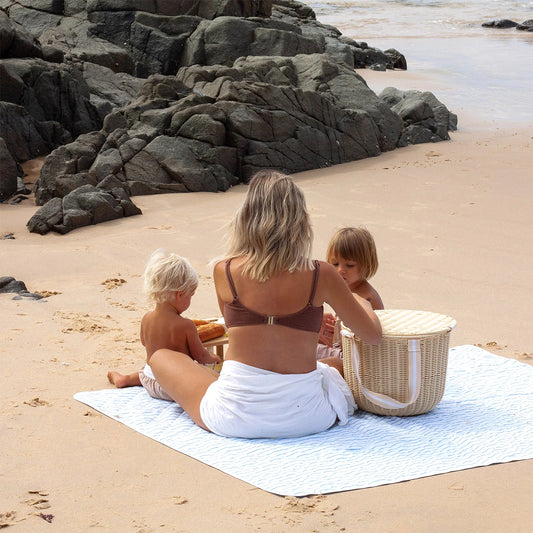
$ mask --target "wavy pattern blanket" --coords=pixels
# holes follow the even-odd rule
[[[359,411],[354,415],[346,426],[333,428],[315,435],[293,439],[241,439],[220,437],[200,429],[176,404],[151,398],[141,387],[76,393],[75,399],[155,440],[259,488],[276,494],[298,496],[329,493],[381,485],[490,464],[533,458],[533,366],[494,355],[478,347],[466,345],[450,349],[445,395],[439,404],[429,413],[414,417],[383,417]]]

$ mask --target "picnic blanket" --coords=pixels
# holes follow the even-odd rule
[[[167,446],[261,489],[282,496],[300,496],[329,493],[382,485],[491,464],[533,458],[533,367],[521,362],[495,355],[476,346],[466,345],[450,349],[445,394],[440,403],[429,413],[412,417],[385,417],[357,411],[346,426],[335,426],[321,433],[305,437],[286,439],[244,439],[220,437],[197,427],[182,409],[174,403],[151,398],[142,387],[82,392],[75,394],[74,398],[138,432]]]

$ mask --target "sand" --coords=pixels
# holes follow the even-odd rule
[[[0,294],[1,355],[4,385],[0,391],[1,424],[0,525],[21,532],[59,531],[190,532],[220,531],[247,532],[421,531],[426,532],[529,531],[533,461],[522,461],[466,470],[380,487],[298,499],[274,496],[161,445],[96,412],[71,398],[76,392],[110,387],[105,376],[110,368],[134,372],[143,362],[143,351],[137,336],[140,320],[147,307],[141,293],[141,272],[150,252],[161,245],[188,257],[200,275],[200,285],[187,316],[201,318],[219,315],[208,261],[224,251],[224,226],[244,196],[246,186],[238,186],[227,192],[134,197],[143,215],[76,230],[68,235],[31,235],[24,226],[36,209],[29,200],[15,206],[0,204],[0,236],[13,232],[14,239],[0,240],[0,273],[24,281],[30,291],[48,295],[44,300],[13,299],[13,294]],[[373,282],[388,308],[422,309],[452,315],[458,323],[450,345],[476,344],[501,356],[533,364],[533,333],[529,315],[533,299],[532,208],[533,137],[530,126],[507,124],[493,128],[465,125],[447,142],[406,147],[374,158],[295,176],[305,192],[315,231],[314,255],[322,259],[331,233],[340,225],[366,225],[375,236],[381,263]],[[39,170],[39,161],[24,166],[29,173]]]

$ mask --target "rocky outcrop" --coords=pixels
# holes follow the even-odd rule
[[[383,90],[379,97],[384,102],[396,113],[400,116],[403,122],[403,128],[397,146],[404,146],[432,142],[438,142],[449,138],[448,133],[457,129],[457,117],[446,108],[432,93],[413,90],[401,91],[395,88],[390,87]]]
[[[491,21],[482,23],[482,27],[495,28],[502,29],[511,28],[515,28],[522,31],[533,31],[533,18],[520,23],[514,21],[509,19],[499,19]]]
[[[16,162],[13,158],[3,138],[0,137],[0,201],[7,199],[17,191],[17,177],[18,175]]]
[[[28,224],[30,231],[45,233],[51,230],[64,233],[76,227],[140,213],[128,197],[143,194],[198,191],[224,191],[236,183],[245,182],[259,168],[274,168],[293,173],[368,157],[411,143],[444,140],[455,126],[457,118],[429,93],[388,93],[378,98],[353,68],[407,68],[405,57],[394,49],[383,51],[346,37],[337,29],[318,22],[311,8],[293,0],[187,0],[179,3],[173,0],[0,0],[0,62],[0,135],[16,163],[48,153],[34,191],[37,204],[43,206]]]
[[[23,281],[17,280],[11,276],[0,276],[0,293],[14,293],[17,295],[12,299],[17,299],[26,298],[35,300],[39,300],[43,297],[41,294],[28,291],[27,287]]]
[[[77,141],[57,149],[45,160],[36,189],[36,200],[40,205],[69,193],[85,182],[95,186],[109,181],[119,186],[130,196],[169,192],[224,191],[234,184],[247,180],[260,168],[278,168],[293,173],[373,156],[400,146],[422,142],[435,142],[448,139],[448,131],[456,129],[456,117],[430,93],[415,91],[402,92],[391,88],[378,97],[354,70],[332,60],[326,53],[292,57],[249,57],[236,60],[232,67],[214,66],[194,66],[180,69],[177,76],[153,75],[146,81],[138,98],[107,116],[102,131],[79,137]]]
[[[63,198],[55,197],[33,215],[27,224],[29,231],[40,234],[45,234],[52,230],[59,233],[64,234],[69,232],[76,228],[134,215],[141,214],[141,210],[135,206],[120,186],[116,187],[109,181],[99,187],[88,184],[78,187]]]
[[[532,32],[533,30],[533,19],[529,19],[517,25],[516,28],[518,30]]]

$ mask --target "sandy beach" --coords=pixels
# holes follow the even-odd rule
[[[28,290],[46,295],[43,300],[13,299],[14,294],[0,294],[4,386],[0,392],[1,423],[0,525],[19,532],[61,531],[202,532],[213,531],[430,532],[529,531],[533,460],[505,463],[367,489],[302,498],[282,498],[256,488],[141,435],[72,399],[75,392],[108,388],[107,370],[137,371],[143,361],[143,350],[138,339],[139,320],[147,308],[141,292],[141,274],[147,257],[155,248],[165,247],[188,257],[200,275],[200,286],[186,315],[194,319],[219,315],[208,261],[224,251],[224,227],[244,196],[246,186],[238,186],[223,194],[202,193],[133,197],[143,215],[83,228],[63,236],[30,234],[24,226],[36,209],[28,200],[19,205],[0,205],[0,236],[12,233],[14,238],[0,241],[0,274],[26,282]],[[305,192],[315,231],[314,256],[323,259],[329,237],[340,225],[364,225],[375,235],[381,268],[373,280],[388,308],[419,309],[451,315],[458,321],[450,345],[475,344],[499,355],[533,365],[533,335],[529,315],[533,298],[532,199],[533,137],[530,125],[478,127],[462,122],[450,141],[407,147],[369,159],[295,176]],[[38,169],[38,161],[24,166],[29,175]]]

